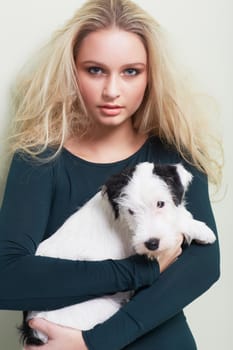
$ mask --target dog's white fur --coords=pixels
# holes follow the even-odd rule
[[[203,244],[215,242],[215,236],[205,223],[193,219],[189,211],[185,208],[183,200],[177,207],[174,202],[170,189],[163,178],[153,173],[154,164],[146,162],[137,165],[129,182],[122,188],[121,195],[115,200],[118,205],[119,215],[116,219],[113,208],[109,200],[108,195],[104,188],[68,219],[58,231],[49,238],[41,243],[36,251],[36,255],[75,260],[90,260],[119,259],[124,258],[136,253],[143,254],[156,258],[161,251],[172,247],[176,242],[177,234],[183,233],[189,244],[193,239]],[[35,312],[30,312],[27,318],[41,317],[58,324],[84,330],[89,329],[107,319],[119,309],[124,299],[129,297],[129,293],[118,293],[113,296],[105,296],[53,311]],[[193,176],[180,164],[176,164],[176,169],[185,192]],[[155,250],[149,250],[144,244],[151,239],[159,239],[159,247]],[[38,337],[46,343],[47,337],[38,332]],[[163,201],[164,206],[160,207]]]

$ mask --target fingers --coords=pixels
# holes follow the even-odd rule
[[[183,235],[179,235],[177,238],[176,244],[172,248],[162,251],[161,252],[157,258],[158,264],[159,262],[160,271],[161,273],[165,270],[173,263],[177,260],[177,259],[182,253],[182,247],[183,239],[184,239]]]
[[[43,319],[39,318],[34,318],[36,319],[31,319],[29,322],[29,326],[32,328],[37,330],[48,336],[48,338],[51,338],[53,333],[52,326],[53,325],[49,322]],[[40,346],[36,345],[26,345],[24,348],[24,350],[46,350],[48,349],[46,344]]]
[[[181,246],[184,240],[184,235],[183,234],[179,234],[177,238],[177,245],[180,245]]]
[[[29,321],[29,325],[30,327],[48,335],[49,335],[50,330],[51,332],[50,322],[47,321],[43,319],[39,318],[36,318]]]

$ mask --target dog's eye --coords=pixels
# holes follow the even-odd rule
[[[131,214],[129,215],[134,215],[134,211],[130,209],[128,209],[128,212]]]
[[[158,209],[159,208],[163,208],[165,206],[165,202],[163,201],[158,201],[157,204]]]

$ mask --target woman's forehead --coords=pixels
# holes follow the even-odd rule
[[[147,62],[147,54],[144,46],[141,40],[137,34],[136,34],[115,28],[113,29],[108,29],[96,31],[89,34],[84,38],[81,44],[77,53],[77,60],[80,62],[87,62],[89,61],[102,63],[107,65],[116,62],[120,65],[129,64],[134,64],[136,63],[145,65]]]

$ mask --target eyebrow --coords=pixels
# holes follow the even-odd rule
[[[84,64],[90,64],[98,66],[102,66],[107,68],[108,66],[106,64],[96,61],[88,60],[86,61],[82,61],[79,63]],[[146,64],[142,62],[130,62],[132,63],[127,63],[122,66],[123,67],[128,67],[141,66],[146,67]]]

